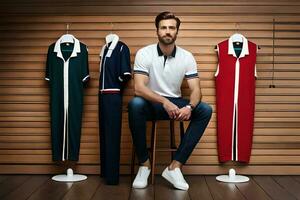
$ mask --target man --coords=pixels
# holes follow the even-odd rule
[[[157,29],[158,43],[147,46],[139,50],[136,55],[134,67],[134,79],[135,97],[130,101],[128,106],[129,112],[129,125],[131,130],[133,141],[140,164],[139,170],[133,183],[133,188],[145,188],[147,185],[147,181],[151,170],[150,165],[146,142],[146,121],[154,119],[160,120],[165,119],[171,119],[179,121],[191,120],[186,132],[175,154],[174,159],[167,168],[163,171],[162,176],[176,188],[183,190],[188,190],[189,186],[186,182],[180,170],[182,166],[187,160],[196,145],[199,141],[210,119],[212,111],[211,107],[201,101],[201,93],[196,61],[191,53],[175,45],[176,40],[180,24],[180,20],[169,12],[163,12],[156,17],[155,24]],[[182,99],[180,88],[184,77],[186,80],[191,91],[190,100]]]

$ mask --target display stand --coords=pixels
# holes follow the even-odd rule
[[[237,176],[235,171],[234,169],[230,169],[228,175],[220,175],[216,177],[216,181],[217,180],[221,182],[233,183],[237,183],[248,182],[249,180],[250,179],[246,176],[238,175]]]
[[[52,180],[62,182],[73,182],[82,181],[87,179],[87,176],[78,174],[73,174],[73,170],[70,168],[67,169],[67,174],[56,175],[52,177]]]

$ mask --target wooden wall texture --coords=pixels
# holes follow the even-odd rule
[[[143,46],[157,42],[153,20],[158,12],[169,10],[173,12],[183,21],[176,44],[193,52],[197,61],[204,100],[212,105],[214,112],[208,128],[184,168],[184,173],[195,174],[214,174],[223,173],[233,166],[239,173],[250,174],[300,174],[300,28],[300,2],[276,0],[246,1],[241,0],[229,1],[197,1],[193,0],[181,1],[83,1],[67,0],[61,1],[14,0],[0,3],[0,173],[57,173],[63,169],[51,161],[49,102],[48,84],[44,80],[45,63],[48,46],[66,32],[66,23],[70,26],[70,33],[89,46],[89,60],[91,80],[85,94],[85,100],[80,159],[76,167],[77,172],[92,174],[99,174],[98,103],[98,81],[99,51],[104,42],[104,37],[111,32],[118,34],[131,50],[131,61],[133,62],[136,51]],[[217,65],[217,58],[214,46],[236,32],[241,33],[261,47],[258,53],[257,64],[258,78],[256,82],[256,106],[252,156],[249,165],[244,166],[234,163],[219,165],[217,157],[216,133],[215,92],[214,75]],[[131,137],[128,125],[126,106],[134,93],[131,81],[124,95],[121,152],[121,173],[128,173],[131,156]],[[159,145],[167,145],[169,136],[167,123],[159,123]],[[158,172],[169,162],[169,155],[161,153],[158,157],[160,166]],[[182,87],[184,95],[189,94],[186,82]],[[273,75],[275,88],[269,88]],[[275,29],[273,41],[273,24]]]

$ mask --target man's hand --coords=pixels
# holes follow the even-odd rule
[[[179,108],[174,104],[167,99],[166,99],[163,104],[163,106],[166,111],[171,119],[176,119],[178,117],[179,113]]]
[[[180,121],[189,120],[191,115],[191,109],[187,107],[181,107],[183,108],[179,109],[179,114],[176,118],[176,120]]]

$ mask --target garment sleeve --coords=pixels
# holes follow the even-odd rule
[[[143,74],[147,76],[149,76],[149,72],[150,62],[148,62],[148,58],[144,53],[142,50],[139,50],[136,54],[135,58],[134,67],[134,73],[137,74]]]
[[[190,52],[187,57],[186,55],[186,69],[185,78],[188,79],[194,78],[198,78],[197,65],[196,61],[192,54]]]
[[[46,63],[45,78],[46,81],[50,81],[50,61],[51,49],[50,51],[51,47],[51,45],[48,49],[47,58]]]
[[[90,79],[89,70],[88,54],[88,49],[85,45],[84,52],[85,52],[84,55],[82,66],[82,72],[81,76],[82,78],[82,82],[86,82]]]
[[[125,45],[123,45],[120,50],[120,62],[121,60],[120,67],[120,73],[119,77],[118,77],[121,82],[126,82],[130,80],[131,78],[131,67],[130,56],[130,52],[129,48]]]

